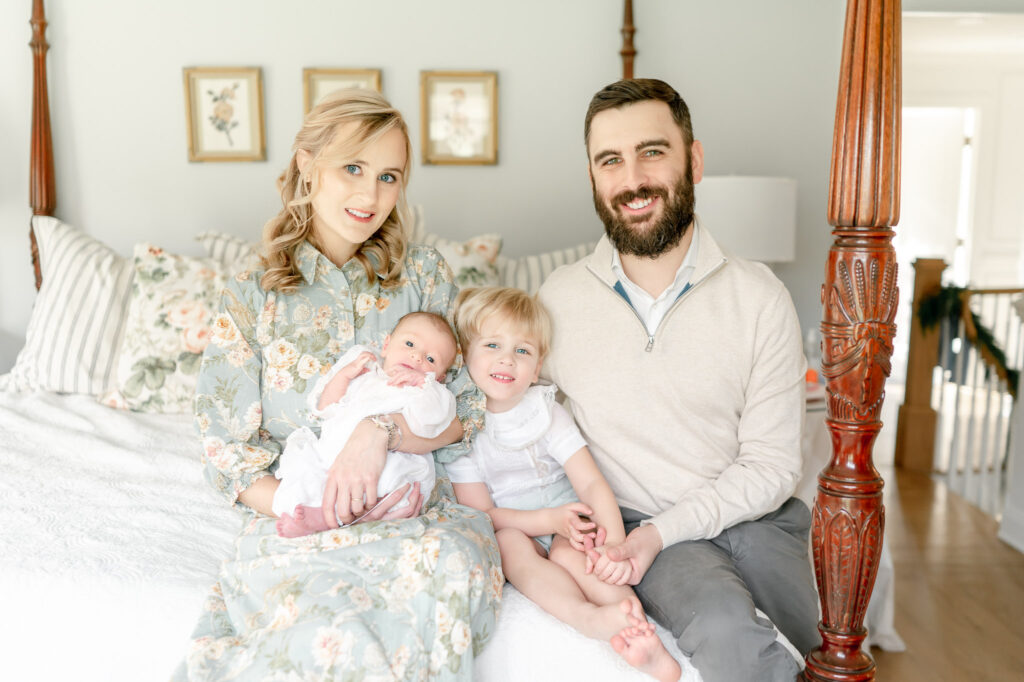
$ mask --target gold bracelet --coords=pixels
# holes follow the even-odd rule
[[[386,450],[396,450],[402,441],[403,435],[400,428],[389,415],[378,414],[364,418],[377,427],[385,431],[387,435]]]

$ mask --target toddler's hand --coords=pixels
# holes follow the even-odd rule
[[[552,531],[567,538],[573,548],[583,552],[584,542],[587,537],[593,538],[593,532],[597,525],[588,519],[581,518],[580,515],[588,515],[594,512],[582,502],[574,502],[550,509],[552,521]]]
[[[389,376],[388,385],[399,387],[412,386],[422,386],[426,379],[426,374],[417,370],[407,367],[398,367],[391,370]]]
[[[614,561],[607,557],[604,546],[589,549],[586,553],[585,573],[592,573],[601,580],[606,583],[614,585],[625,585],[634,577],[637,571],[637,567],[634,560],[627,559],[619,561]]]

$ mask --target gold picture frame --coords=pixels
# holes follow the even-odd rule
[[[303,68],[303,92],[304,114],[308,113],[323,97],[339,89],[350,87],[361,87],[382,92],[381,69]]]
[[[421,95],[422,155],[424,164],[473,165],[492,165],[497,163],[498,141],[498,104],[497,73],[492,71],[421,71]]]
[[[187,67],[183,70],[185,95],[189,161],[261,161],[266,159],[264,127],[262,75],[260,67]]]

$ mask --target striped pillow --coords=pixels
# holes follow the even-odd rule
[[[232,270],[256,269],[260,267],[259,250],[259,244],[251,242],[240,237],[213,231],[201,233],[195,237],[209,257]]]
[[[518,288],[532,294],[536,293],[546,278],[557,268],[577,261],[590,254],[596,246],[596,241],[569,248],[516,258],[498,257],[496,264],[498,268],[500,285]]]
[[[98,395],[115,385],[118,348],[124,327],[133,273],[132,263],[85,233],[52,217],[35,216],[32,223],[38,244],[42,273],[42,286],[37,295],[26,333],[26,341],[10,373],[0,378],[0,389],[11,391],[40,390]]]

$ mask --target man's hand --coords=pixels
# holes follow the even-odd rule
[[[660,534],[655,526],[651,524],[636,527],[628,536],[625,541],[617,545],[606,545],[603,558],[596,549],[591,549],[588,553],[589,563],[593,562],[594,572],[601,570],[600,561],[605,557],[612,562],[630,561],[633,566],[632,574],[626,582],[631,585],[635,585],[639,583],[663,547],[663,543]]]
[[[586,550],[585,573],[592,573],[602,581],[612,585],[625,585],[636,575],[637,569],[636,559],[630,558],[620,561],[613,561],[607,555],[607,546],[599,546]]]

